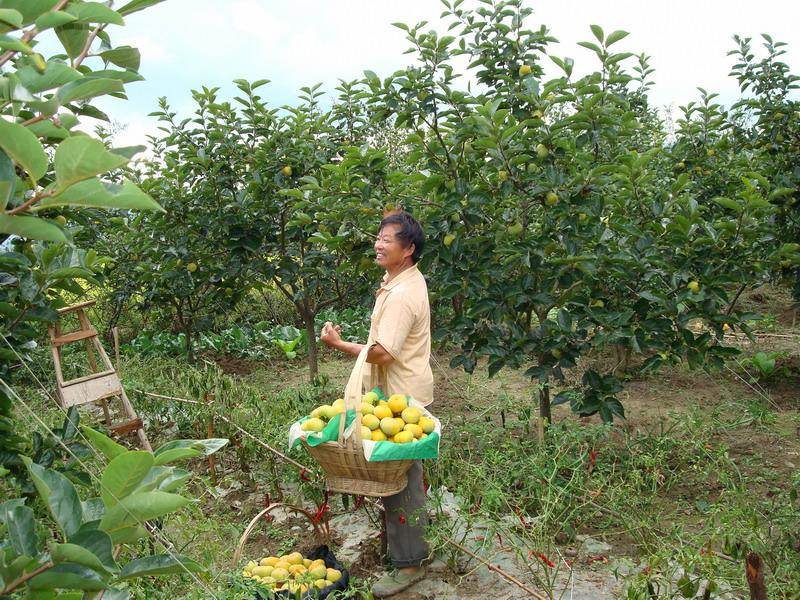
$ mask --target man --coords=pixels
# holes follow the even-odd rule
[[[408,212],[400,211],[387,216],[382,220],[375,244],[376,261],[386,272],[376,298],[370,326],[367,361],[373,365],[373,381],[383,381],[385,394],[408,393],[425,406],[433,401],[433,378],[429,362],[431,341],[430,328],[430,312],[426,281],[416,266],[424,246],[425,236],[419,224]],[[384,576],[373,585],[373,595],[377,598],[395,595],[425,577],[425,568],[421,563],[428,555],[428,548],[423,536],[427,521],[421,461],[416,461],[408,471],[408,486],[395,496],[384,498],[388,547],[396,572]],[[340,338],[340,327],[329,322],[323,326],[320,339],[330,347],[355,356],[365,347],[361,344],[346,342]]]

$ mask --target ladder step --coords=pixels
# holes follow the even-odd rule
[[[56,347],[93,337],[98,335],[96,330],[92,328],[88,330],[80,330],[61,336],[52,338],[51,344]]]
[[[89,380],[80,382],[73,385],[66,385],[61,387],[59,391],[65,408],[75,405],[80,405],[99,400],[112,396],[120,395],[122,392],[122,387],[118,377],[114,371],[105,374],[101,373],[93,374]]]
[[[123,435],[143,428],[143,422],[141,418],[136,418],[121,424],[113,426],[109,428],[115,435]]]
[[[94,373],[67,381],[62,384],[62,388],[91,381],[95,379],[99,379],[107,376],[115,374],[114,368],[109,370]]]
[[[96,302],[95,300],[90,300],[81,303],[66,307],[60,308],[57,312],[61,315],[67,314],[76,311],[85,309],[94,306]]]

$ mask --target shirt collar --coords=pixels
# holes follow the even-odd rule
[[[420,273],[417,267],[416,264],[403,271],[390,281],[387,282],[389,275],[385,273],[378,292],[390,290],[404,281]]]

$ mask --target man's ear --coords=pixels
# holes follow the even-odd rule
[[[415,244],[411,243],[408,247],[404,249],[404,257],[409,257],[413,256],[414,253],[416,248],[415,249]]]

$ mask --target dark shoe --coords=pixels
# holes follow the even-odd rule
[[[399,570],[392,573],[387,573],[372,585],[372,593],[375,598],[385,598],[396,594],[408,588],[417,582],[425,578],[427,573],[425,566],[420,566],[416,572],[409,573]]]

